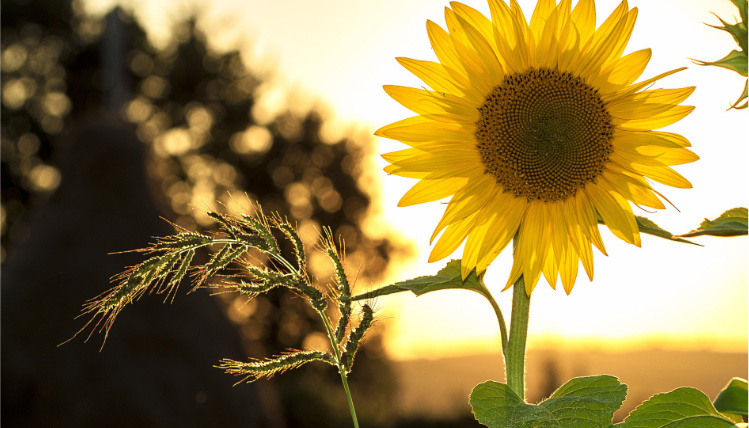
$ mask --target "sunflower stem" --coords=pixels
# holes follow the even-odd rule
[[[523,275],[515,283],[513,287],[513,301],[509,337],[507,345],[505,349],[506,373],[506,377],[507,385],[525,402],[524,373],[525,375],[525,359],[529,314],[530,296],[526,293]]]

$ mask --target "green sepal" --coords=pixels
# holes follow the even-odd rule
[[[734,71],[747,78],[747,56],[746,52],[734,50],[723,58],[719,60],[711,62],[705,61],[697,61],[697,65],[716,66],[728,69]]]
[[[481,423],[491,428],[498,427],[537,427],[586,428],[609,427],[614,413],[622,404],[626,396],[627,386],[620,383],[617,378],[607,375],[573,378],[558,389],[547,399],[537,405],[525,403],[520,397],[505,384],[489,381],[477,385],[469,397],[475,418]]]
[[[716,66],[725,68],[734,71],[747,78],[747,53],[749,50],[747,46],[748,40],[747,25],[747,0],[731,0],[734,5],[739,9],[741,20],[734,24],[729,24],[721,18],[716,16],[723,26],[712,25],[708,25],[714,28],[728,32],[734,39],[738,45],[740,50],[733,50],[726,56],[720,60],[711,62],[707,61],[693,60],[694,63],[705,66]],[[746,80],[743,92],[737,100],[731,105],[729,109],[745,109],[749,104],[749,95],[747,91],[749,84],[749,80]]]
[[[717,411],[706,395],[697,389],[682,387],[667,393],[659,394],[652,397],[633,410],[623,423],[614,425],[620,428],[715,428],[734,427],[735,423],[726,418]]]
[[[724,26],[718,26],[710,25],[711,27],[728,32],[734,39],[741,49],[745,52],[747,51],[747,28],[744,20],[735,24],[730,24],[725,21],[721,18],[716,15],[716,16]]]
[[[726,237],[735,236],[743,236],[748,234],[748,221],[749,213],[747,208],[740,207],[727,210],[714,220],[705,219],[698,228],[680,236],[683,237],[691,237],[703,235]]]
[[[747,23],[747,0],[731,0],[734,5],[739,9],[740,15],[743,23]]]
[[[748,387],[747,380],[739,378],[733,378],[721,391],[713,403],[716,409],[721,412],[737,415],[747,416],[747,409],[749,398]]]
[[[746,109],[749,104],[749,78],[745,82],[744,90],[741,96],[732,104],[731,108],[736,109]],[[743,102],[743,104],[739,104]]]
[[[429,292],[447,289],[458,289],[474,291],[486,296],[488,292],[481,279],[476,273],[475,269],[464,279],[462,279],[461,272],[461,259],[456,259],[448,262],[446,266],[435,275],[423,276],[399,282],[383,287],[352,297],[351,300],[356,300],[369,299],[377,297],[406,291],[410,291],[419,296]]]

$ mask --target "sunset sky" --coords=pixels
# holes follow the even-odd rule
[[[381,170],[386,163],[376,155],[403,148],[400,143],[371,136],[375,129],[413,114],[384,93],[382,84],[420,87],[424,84],[396,63],[395,56],[434,60],[426,32],[426,19],[444,26],[444,0],[315,1],[216,0],[211,2],[156,0],[125,0],[119,3],[132,10],[149,32],[155,44],[166,43],[172,23],[198,9],[202,13],[197,25],[208,34],[208,43],[218,50],[240,49],[246,56],[251,69],[272,73],[274,79],[262,88],[260,104],[253,113],[258,119],[288,108],[318,107],[327,115],[330,136],[352,133],[371,139],[371,176],[380,187],[379,215],[369,220],[371,230],[393,229],[420,248],[415,258],[392,267],[389,282],[437,272],[445,263],[427,264],[429,238],[445,207],[437,203],[397,209],[397,201],[416,180],[386,175]],[[542,278],[532,297],[529,339],[531,348],[590,346],[608,349],[656,347],[745,351],[747,347],[747,261],[747,238],[697,238],[703,247],[674,243],[645,235],[641,249],[628,245],[601,229],[609,256],[595,255],[595,278],[591,284],[582,273],[570,296],[549,287]],[[743,89],[744,78],[722,68],[694,66],[689,59],[718,60],[737,46],[730,36],[703,23],[719,24],[712,12],[733,23],[738,13],[729,1],[642,0],[629,3],[640,10],[634,33],[625,53],[650,47],[654,52],[643,79],[684,65],[690,68],[656,83],[656,87],[698,87],[685,104],[697,106],[692,115],[666,129],[687,136],[701,160],[677,168],[695,187],[686,191],[657,186],[677,208],[654,213],[634,211],[676,234],[695,229],[704,218],[715,218],[728,208],[749,205],[747,187],[747,111],[725,111]],[[386,322],[388,349],[394,359],[498,351],[498,329],[491,307],[478,295],[463,290],[416,297],[412,294],[380,298],[376,304]],[[500,293],[511,267],[511,252],[506,250],[489,269],[485,280],[509,320],[511,293]],[[83,0],[87,12],[105,14],[115,0]],[[600,0],[596,4],[599,25],[620,1]],[[488,15],[488,7],[484,0],[464,2]],[[519,1],[529,19],[536,1]],[[362,289],[385,284],[359,284]]]

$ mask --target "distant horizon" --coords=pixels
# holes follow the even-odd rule
[[[620,410],[616,412],[614,420],[621,420],[636,406],[654,394],[668,392],[678,387],[687,386],[701,390],[712,400],[733,377],[747,377],[747,353],[724,353],[712,351],[677,351],[661,350],[620,352],[541,350],[531,349],[527,356],[526,375],[529,402],[537,403],[562,383],[573,377],[601,374],[613,375],[628,386],[627,398]],[[433,419],[451,419],[471,415],[467,402],[454,397],[466,396],[476,384],[487,380],[504,381],[501,359],[496,355],[472,356],[402,361],[395,362],[396,378],[401,389],[399,393],[399,412],[405,415],[427,415]],[[633,354],[648,354],[647,358]],[[699,365],[699,371],[690,369]]]
[[[596,352],[622,354],[627,353],[656,351],[679,352],[710,352],[730,354],[742,354],[749,355],[749,348],[740,346],[736,341],[722,341],[707,337],[695,338],[668,338],[655,336],[649,337],[634,337],[627,339],[581,338],[577,339],[559,336],[545,336],[529,338],[528,349],[533,352],[553,351],[560,352]],[[421,343],[418,349],[404,352],[398,352],[388,348],[388,358],[394,361],[434,360],[480,356],[496,356],[499,350],[499,336],[496,341],[480,340],[452,341],[449,346]]]

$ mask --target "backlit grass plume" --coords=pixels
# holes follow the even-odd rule
[[[333,283],[322,289],[313,280],[307,272],[307,258],[303,243],[294,226],[277,215],[268,217],[258,208],[255,215],[230,215],[213,212],[206,213],[218,223],[218,230],[207,234],[192,232],[175,225],[176,234],[158,238],[149,246],[135,251],[151,256],[140,264],[131,267],[115,277],[116,286],[85,303],[81,315],[91,315],[90,319],[76,335],[89,328],[90,332],[86,340],[96,331],[103,332],[105,341],[117,316],[124,307],[134,302],[147,293],[164,295],[165,300],[173,299],[181,283],[188,277],[191,284],[191,292],[202,286],[242,294],[250,299],[278,287],[286,288],[303,298],[313,307],[324,323],[331,345],[332,352],[289,350],[278,356],[244,362],[224,358],[217,367],[233,375],[243,376],[239,383],[271,376],[313,361],[321,361],[337,367],[348,399],[354,425],[358,427],[346,376],[351,370],[354,358],[362,339],[373,322],[373,310],[366,304],[362,305],[360,316],[355,316],[351,298],[351,285],[344,269],[343,241],[337,246],[330,229],[325,229],[318,249],[326,254],[333,264],[335,274]],[[213,251],[205,264],[192,265],[196,251],[207,246]],[[290,257],[282,253],[277,236],[288,241],[292,250]],[[336,308],[338,317],[335,330],[328,311],[329,303]],[[208,281],[212,278],[221,278],[214,283]]]

